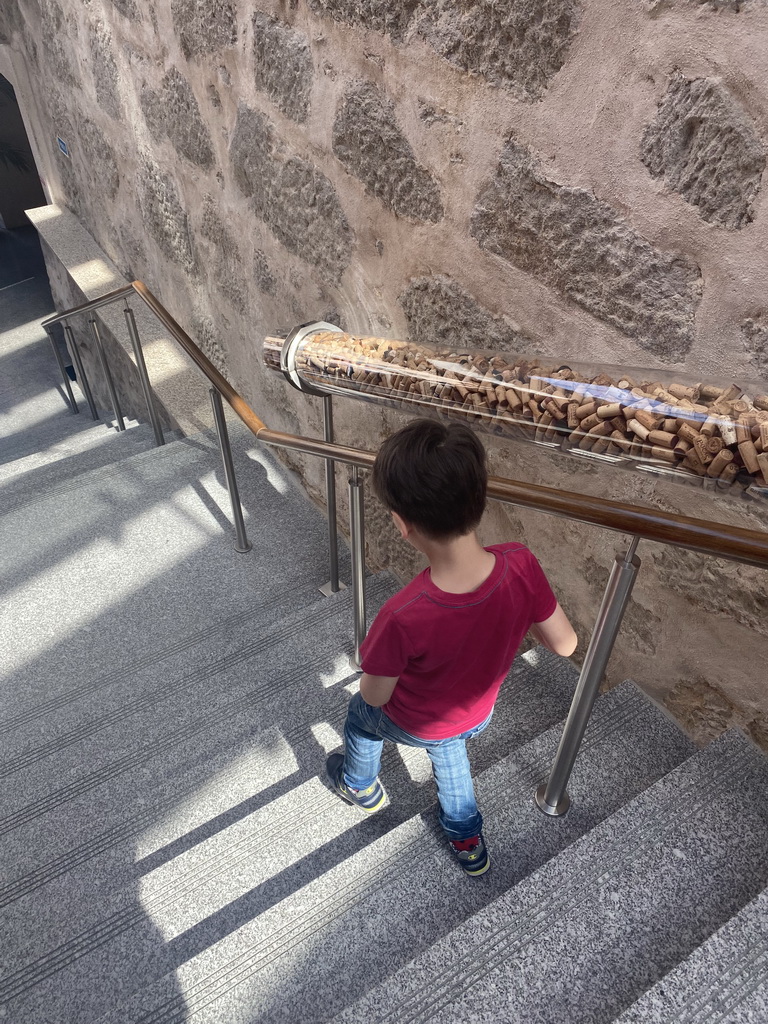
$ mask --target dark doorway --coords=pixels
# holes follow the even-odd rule
[[[13,87],[5,77],[0,74],[0,227],[12,229],[30,225],[23,211],[47,204]]]

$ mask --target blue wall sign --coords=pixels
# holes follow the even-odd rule
[[[57,137],[57,141],[59,149],[65,156],[70,157],[70,154],[67,143],[59,137]]]

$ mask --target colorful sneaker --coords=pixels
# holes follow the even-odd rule
[[[378,810],[384,803],[386,799],[386,792],[378,779],[370,786],[363,790],[357,790],[347,786],[343,777],[343,755],[335,753],[329,756],[326,763],[327,774],[334,790],[346,801],[358,807],[365,812],[370,814]]]
[[[450,840],[450,846],[464,872],[471,876],[478,876],[484,874],[490,867],[490,859],[483,838],[482,834],[463,840]]]

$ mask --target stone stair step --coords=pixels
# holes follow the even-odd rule
[[[461,1019],[532,1024],[607,1024],[763,889],[768,879],[768,759],[741,734],[733,732],[699,752],[481,912],[459,926],[335,1018],[333,1024],[445,1022]]]
[[[119,462],[136,454],[154,447],[154,436],[150,425],[140,423],[130,426],[121,433],[105,424],[92,422],[90,428],[66,437],[24,458],[0,465],[0,504],[5,512],[22,505],[39,494],[75,479],[84,473]]]
[[[477,913],[517,881],[689,754],[692,744],[629,683],[600,700],[573,782],[574,809],[566,819],[549,821],[533,806],[532,791],[545,775],[559,741],[560,727],[552,728],[478,776],[478,793],[487,821],[495,868],[481,880],[468,880],[453,863],[437,826],[432,786],[430,812],[408,800],[406,776],[424,771],[424,752],[397,748],[382,771],[392,804],[369,819],[342,803],[317,777],[260,810],[249,825],[255,830],[248,855],[228,870],[222,861],[228,838],[222,837],[208,849],[189,850],[187,870],[208,873],[190,901],[177,894],[175,907],[166,897],[183,867],[171,863],[157,864],[144,879],[145,909],[172,951],[173,964],[166,977],[150,985],[135,976],[135,994],[103,1017],[103,1022],[172,1021],[325,1021],[420,950],[427,949],[459,921]],[[130,955],[128,944],[96,954],[101,977]],[[520,659],[512,688],[519,694],[541,670]],[[157,936],[149,935],[141,960],[158,964]],[[85,1020],[95,1004],[80,1003],[78,1011]],[[222,858],[219,877],[212,879],[210,864]],[[398,808],[404,803],[410,817],[398,822]],[[317,850],[308,857],[296,836]],[[494,726],[472,743],[474,753]],[[72,994],[75,979],[60,982]],[[105,996],[104,1006],[114,1005],[114,996]],[[571,690],[573,672],[564,665]],[[630,759],[626,751],[634,744],[638,749]],[[248,895],[238,896],[235,880]],[[389,828],[376,839],[375,829]]]
[[[145,686],[134,714],[38,759],[25,770],[4,780],[3,816],[0,820],[0,856],[8,882],[0,888],[0,902],[4,907],[0,928],[0,1005],[31,987],[39,994],[41,981],[51,973],[54,993],[60,992],[56,975],[70,965],[77,969],[89,943],[103,944],[105,930],[134,944],[146,917],[136,898],[143,871],[132,864],[177,857],[180,851],[197,845],[209,829],[214,837],[227,825],[236,828],[246,803],[250,811],[299,784],[295,776],[313,778],[325,755],[310,724],[317,723],[321,736],[342,718],[348,695],[335,685],[350,680],[351,592],[345,591],[283,616],[267,631],[257,629],[216,660],[205,659],[168,701],[153,701],[153,688]],[[384,575],[368,582],[369,601],[373,610],[397,588],[393,580]],[[36,1012],[29,1006],[17,1012],[31,1021]],[[236,622],[237,630],[248,632],[247,623]],[[45,992],[40,1013],[52,997]],[[308,635],[315,641],[307,654]]]
[[[761,894],[738,913],[619,1017],[615,1024],[645,1024],[650,1021],[680,1024],[764,1024],[768,1019],[768,889]]]
[[[326,520],[299,492],[290,474],[250,434],[233,440],[240,492],[253,551],[244,555],[235,552],[231,512],[218,449],[209,436],[182,439],[65,481],[0,515],[0,541],[4,555],[4,594],[13,597],[0,612],[6,673],[1,714],[16,714],[21,703],[34,703],[113,671],[115,664],[134,660],[137,646],[159,647],[173,634],[207,626],[213,608],[218,619],[249,607],[261,596],[312,583],[319,587],[328,580]],[[348,553],[341,545],[342,577],[349,580]]]

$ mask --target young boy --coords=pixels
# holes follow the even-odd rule
[[[344,731],[345,753],[329,756],[326,770],[339,796],[370,814],[382,806],[387,796],[378,778],[383,740],[425,748],[432,762],[440,807],[439,818],[453,852],[467,875],[481,875],[490,867],[466,751],[466,741],[488,726],[499,690],[526,632],[554,652],[567,657],[575,650],[577,638],[534,556],[522,544],[508,543],[482,548],[475,534],[486,504],[487,473],[484,447],[467,425],[420,419],[410,423],[383,443],[373,467],[373,489],[390,513],[402,537],[427,557],[430,566],[382,607],[361,647],[362,675],[358,694],[351,699]]]

